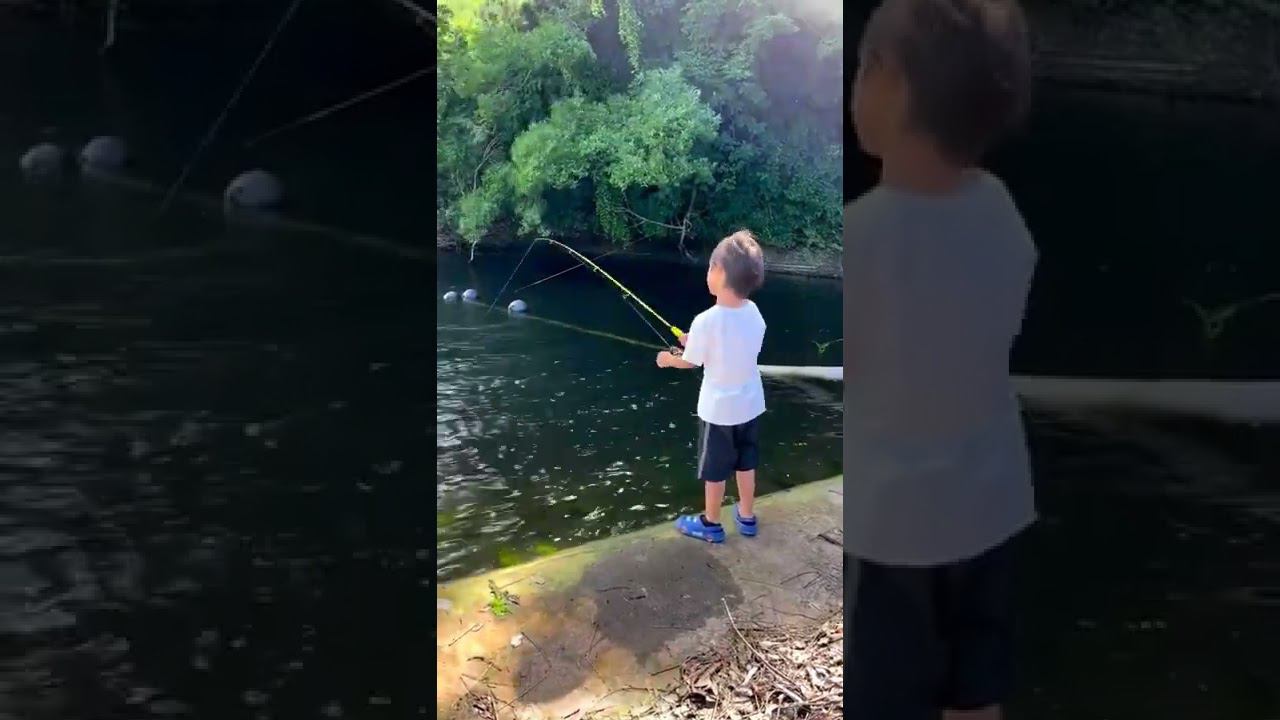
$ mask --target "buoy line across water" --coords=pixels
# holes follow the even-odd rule
[[[530,320],[582,333],[629,344],[635,346],[653,350],[665,350],[663,346],[603,331],[585,327],[549,318],[523,312],[519,313],[509,313],[510,316],[525,320]],[[463,299],[461,303],[485,308],[485,304],[477,300],[469,300]],[[457,299],[457,294],[452,291],[446,295],[453,294]]]
[[[840,382],[843,376],[843,368],[839,366],[832,367],[816,366],[778,366],[760,365],[761,376],[779,379],[804,379]],[[616,341],[651,350],[664,350],[669,348],[664,346],[607,332],[523,312],[510,312],[509,317],[530,320],[573,331]],[[488,307],[478,299],[466,300],[459,292],[451,290],[442,295],[445,303],[473,305],[479,307]]]

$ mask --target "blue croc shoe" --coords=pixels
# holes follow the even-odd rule
[[[749,520],[744,519],[740,514],[738,506],[735,503],[734,510],[734,517],[736,526],[739,533],[744,536],[750,537],[756,535],[758,531],[758,517],[753,517]]]
[[[688,515],[679,517],[676,521],[676,529],[683,535],[713,543],[722,543],[725,539],[725,532],[722,525],[709,526],[704,523],[700,515]]]

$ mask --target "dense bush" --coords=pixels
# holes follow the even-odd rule
[[[740,227],[752,228],[769,246],[837,246],[840,237],[842,74],[841,26],[767,0],[546,0],[541,2],[450,0],[439,3],[437,205],[440,222],[474,246],[500,228],[565,235],[599,235],[621,245],[639,241],[694,247]]]

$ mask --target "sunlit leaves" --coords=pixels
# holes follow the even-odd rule
[[[437,37],[449,43],[457,42],[471,43],[484,28],[498,24],[510,23],[518,19],[521,7],[525,5],[525,0],[438,0],[436,4],[437,14]]]
[[[547,116],[553,101],[593,91],[599,84],[593,51],[581,32],[563,24],[549,23],[527,30],[513,23],[500,22],[478,29],[464,53],[442,57],[437,88],[437,202],[444,205],[443,219],[468,241],[476,243],[493,223],[515,208],[511,194],[515,183],[511,167],[501,165],[508,160],[511,142],[531,124]],[[490,178],[490,174],[500,169],[500,175]]]
[[[634,4],[634,0],[616,0],[618,11],[619,36],[623,45],[627,52],[628,60],[633,72],[639,72],[641,68],[641,30],[642,26]]]

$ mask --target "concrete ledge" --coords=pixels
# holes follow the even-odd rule
[[[1081,408],[1096,407],[1205,417],[1227,422],[1263,423],[1280,421],[1280,381],[1226,381],[1170,380],[1142,381],[1084,378],[1038,377],[1014,377],[1016,390],[1028,404],[1052,408]]]
[[[1280,381],[1152,380],[1137,380],[1040,376],[1013,376],[1015,390],[1027,405],[1055,409],[1081,409],[1094,408],[1162,413],[1205,417],[1227,422],[1261,423],[1280,422]],[[760,372],[767,377],[817,380],[843,382],[843,368],[839,366],[760,366]]]
[[[675,680],[674,667],[686,657],[730,632],[726,605],[738,624],[775,624],[826,619],[839,608],[842,597],[842,478],[837,477],[770,495],[756,502],[762,530],[755,538],[742,538],[730,527],[728,541],[717,546],[678,536],[670,523],[594,542],[522,565],[441,584],[437,590],[437,713],[443,716],[466,717],[468,708],[456,705],[470,689],[491,693],[502,703],[511,703],[523,718],[561,718],[579,710],[581,715],[625,707],[651,688],[660,688]],[[509,615],[496,618],[489,608],[490,586],[515,595],[518,603]]]

